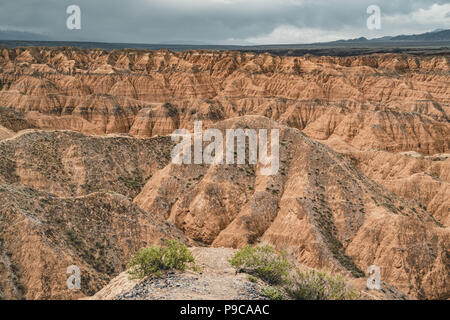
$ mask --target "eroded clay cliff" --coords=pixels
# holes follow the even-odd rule
[[[376,55],[352,57],[283,57],[236,52],[184,52],[124,50],[119,51],[85,50],[73,48],[18,48],[0,50],[0,263],[0,295],[7,298],[76,298],[92,294],[123,270],[131,254],[140,247],[169,238],[178,238],[187,243],[238,248],[246,244],[269,243],[288,251],[302,264],[315,268],[327,267],[355,278],[364,276],[367,266],[375,264],[381,267],[383,280],[396,286],[413,298],[449,298],[449,274],[450,124],[450,69],[448,56]],[[174,145],[168,135],[178,128],[192,129],[194,120],[202,120],[205,128],[276,128],[280,130],[280,168],[274,176],[261,176],[258,165],[177,165],[171,162],[170,153]],[[73,293],[65,287],[66,267],[78,264],[83,269],[84,292]]]
[[[391,151],[417,151],[425,154],[444,153],[450,149],[448,120],[450,108],[449,63],[448,56],[418,56],[389,54],[351,57],[283,57],[236,52],[185,52],[124,50],[120,51],[86,50],[71,48],[19,48],[2,50],[0,56],[0,104],[25,114],[28,121],[39,128],[67,129],[96,134],[123,133],[146,137],[158,134],[167,134],[180,127],[191,128],[193,119],[211,122],[248,114],[261,115],[302,130],[313,138],[322,140],[334,138],[363,150],[376,149]]]

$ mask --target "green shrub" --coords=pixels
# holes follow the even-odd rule
[[[284,294],[278,288],[274,287],[263,287],[261,293],[262,295],[270,300],[282,300],[286,299]]]
[[[280,284],[284,282],[288,276],[292,266],[290,262],[288,261],[286,253],[283,252],[277,253],[273,247],[266,245],[267,246],[255,247],[247,246],[239,250],[230,261],[231,265],[240,271],[256,276],[269,283],[270,284]]]
[[[347,283],[347,279],[339,275],[331,275],[324,271],[311,270],[304,272],[297,270],[296,274],[286,287],[286,291],[292,299],[303,300],[350,300],[357,299],[359,295],[356,291],[350,289]]]
[[[288,258],[287,254],[284,252],[277,253],[272,246],[255,247],[247,246],[236,252],[230,262],[238,271],[250,273],[249,280],[255,282],[250,277],[255,276],[272,285],[277,285],[277,287],[268,286],[262,288],[262,295],[272,300],[284,299],[288,298],[302,300],[350,300],[359,298],[358,292],[349,288],[347,279],[340,275],[332,275],[324,271],[311,270],[303,272],[298,269]]]
[[[128,265],[129,271],[128,271],[133,277],[140,278],[153,275],[161,275],[162,271],[175,270],[185,270],[188,263],[194,263],[194,258],[186,246],[175,240],[165,240],[167,247],[152,246],[138,250],[131,259]]]

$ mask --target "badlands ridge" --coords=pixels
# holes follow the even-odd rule
[[[382,279],[414,299],[450,299],[450,214],[450,67],[448,55],[415,56],[390,54],[350,57],[283,57],[237,52],[193,51],[185,52],[124,50],[110,51],[69,48],[18,48],[0,50],[0,269],[0,298],[79,298],[95,294],[124,269],[131,255],[139,248],[172,237],[190,245],[235,248],[248,244],[269,243],[292,254],[299,263],[313,268],[325,268],[355,278],[364,277],[367,266],[380,265]],[[229,128],[276,128],[280,130],[280,170],[274,176],[260,176],[254,165],[175,165],[169,159],[173,144],[168,135],[178,128],[192,129],[194,120],[203,120],[204,126],[225,130]],[[83,276],[81,293],[66,288],[66,267],[73,264],[80,266]]]

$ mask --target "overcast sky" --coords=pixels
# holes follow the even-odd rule
[[[450,29],[450,0],[263,0],[63,0],[0,0],[0,29],[8,29],[43,33],[57,40],[74,40],[139,43],[170,43],[183,42],[219,44],[252,44],[309,43],[361,37],[373,38],[388,35],[423,33],[439,28]],[[72,4],[78,5],[81,9],[81,30],[68,30],[66,26],[67,15],[66,8]],[[365,24],[369,15],[366,12],[368,5],[377,4],[381,9],[381,30],[369,30]]]

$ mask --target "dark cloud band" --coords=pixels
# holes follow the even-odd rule
[[[441,20],[434,20],[427,23],[414,21],[416,13],[422,9],[427,10],[434,4],[443,5],[448,4],[448,0],[437,0],[433,1],[419,0],[414,1],[404,0],[346,0],[195,0],[94,0],[2,0],[0,4],[0,27],[45,33],[55,39],[64,40],[79,40],[117,42],[159,43],[178,42],[229,43],[235,41],[243,43],[247,41],[264,42],[275,40],[284,32],[285,39],[295,42],[308,42],[313,37],[318,37],[317,41],[327,40],[331,37],[377,36],[398,34],[410,30],[410,33],[425,32],[437,27],[450,28],[450,12],[444,13]],[[374,3],[381,7],[383,17],[399,16],[398,23],[391,19],[380,31],[374,32],[366,29],[366,7]],[[80,5],[82,12],[82,29],[69,31],[66,27],[66,7],[73,4]]]

